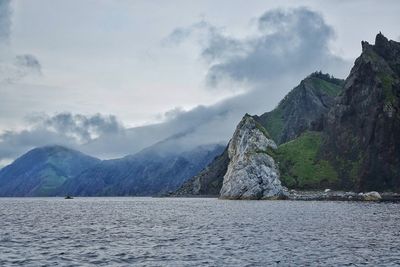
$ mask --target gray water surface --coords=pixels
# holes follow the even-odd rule
[[[156,198],[77,198],[70,200],[51,198],[0,198],[0,266],[303,266],[392,266],[400,264],[400,204],[390,203],[333,202],[271,201],[226,201],[214,199]]]

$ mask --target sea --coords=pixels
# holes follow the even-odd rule
[[[0,266],[187,266],[400,266],[400,203],[308,201],[243,201],[221,200],[210,198],[142,198],[134,197],[82,198],[78,197],[70,200],[59,198],[0,198]]]

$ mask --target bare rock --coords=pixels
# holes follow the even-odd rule
[[[225,199],[277,199],[286,198],[288,194],[287,189],[281,185],[278,168],[273,158],[269,155],[270,151],[276,149],[276,144],[269,136],[265,129],[249,115],[246,114],[238,125],[228,148],[228,153],[230,161],[227,172],[224,177],[223,184],[220,193],[220,198]]]

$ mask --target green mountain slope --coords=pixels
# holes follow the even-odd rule
[[[11,164],[0,170],[0,196],[48,196],[53,194],[64,182],[78,174],[84,170],[93,166],[100,162],[100,160],[89,156],[77,151],[60,146],[45,146],[47,147],[36,148],[28,152],[16,160]]]
[[[313,132],[307,131],[297,138],[284,144],[280,145],[274,153],[273,157],[278,163],[281,175],[281,180],[285,186],[289,188],[306,189],[329,188],[337,188],[339,183],[338,175],[330,162],[319,158],[319,153],[322,143],[322,137],[320,132]]]
[[[278,145],[294,139],[306,130],[311,128],[313,123],[318,122],[318,119],[330,109],[334,103],[335,97],[341,92],[344,81],[330,76],[329,74],[324,74],[320,72],[315,72],[300,82],[300,84],[287,94],[274,110],[255,117],[267,130],[271,135],[273,139]]]

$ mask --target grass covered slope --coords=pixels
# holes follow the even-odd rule
[[[283,184],[289,188],[304,189],[319,189],[331,187],[333,188],[337,186],[339,182],[338,175],[337,173],[329,162],[318,158],[318,153],[322,143],[322,137],[320,132],[313,132],[307,131],[297,138],[284,144],[280,145],[274,153],[274,158],[278,163],[281,175],[281,180]]]

